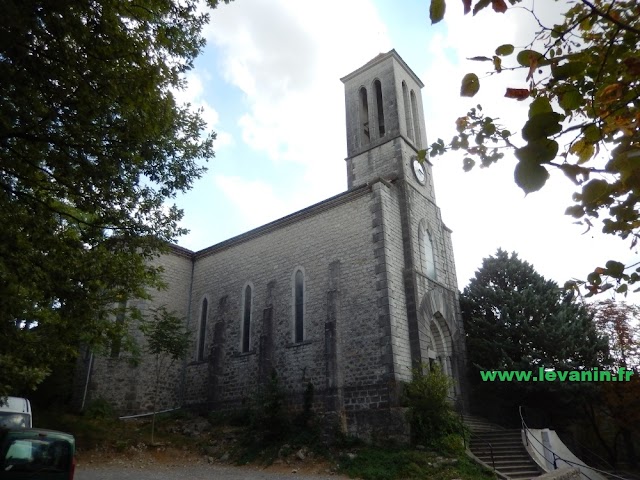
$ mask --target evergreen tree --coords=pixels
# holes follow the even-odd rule
[[[531,264],[519,259],[516,253],[509,254],[499,249],[496,254],[483,260],[483,264],[461,295],[461,305],[467,339],[468,354],[472,364],[483,369],[536,370],[540,367],[555,369],[573,369],[601,365],[607,354],[607,342],[597,332],[590,312],[585,306],[575,301],[571,294],[567,294],[554,282],[537,273]]]
[[[481,382],[480,370],[528,370],[537,375],[540,368],[556,370],[574,370],[605,365],[608,361],[607,339],[596,331],[592,313],[555,283],[536,272],[532,265],[519,259],[516,253],[509,254],[499,249],[495,255],[484,259],[481,267],[461,295],[461,307],[465,328],[470,369],[470,382],[476,396],[476,405],[481,404],[497,410],[482,412],[490,416],[496,412],[510,413],[511,419],[517,421],[517,406],[524,404],[534,405],[544,411],[559,413],[565,406],[571,413],[574,402],[593,387],[587,384],[551,382]],[[552,421],[547,417],[545,423]]]

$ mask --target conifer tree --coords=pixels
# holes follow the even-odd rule
[[[478,370],[533,370],[538,373],[539,368],[562,370],[586,368],[603,365],[608,359],[607,339],[600,335],[595,326],[592,313],[582,304],[576,301],[571,293],[567,293],[554,282],[537,273],[531,264],[518,258],[515,252],[511,254],[499,249],[495,255],[484,259],[482,265],[461,295],[461,304],[471,368],[471,383],[479,381]],[[526,386],[537,388],[535,384],[531,383]]]

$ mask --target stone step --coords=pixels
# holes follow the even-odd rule
[[[522,442],[521,430],[517,429],[504,429],[481,419],[464,417],[465,423],[472,432],[469,444],[469,448],[474,455],[489,466],[495,466],[496,470],[514,480],[529,480],[540,475],[540,470],[530,457]]]
[[[517,472],[528,471],[539,472],[538,468],[534,464],[530,464],[519,464],[502,466],[501,468],[496,468],[501,472],[511,476],[511,472]]]
[[[531,479],[540,476],[541,474],[538,470],[531,469],[525,470],[524,470],[516,472],[512,472],[506,475],[512,479],[524,480],[525,479]]]
[[[480,437],[493,438],[500,438],[521,437],[521,431],[517,429],[509,430],[493,431],[472,433],[472,435]]]
[[[494,454],[501,453],[510,453],[508,454],[517,453],[527,453],[523,446],[520,443],[519,445],[507,446],[497,446],[491,445],[491,447],[488,445],[476,445],[470,446],[470,450],[474,451],[483,452],[493,452]]]
[[[480,445],[484,444],[499,445],[522,445],[522,442],[520,438],[514,438],[492,439],[487,439],[471,437],[470,444],[476,444]]]
[[[530,462],[530,457],[524,454],[512,455],[495,455],[494,453],[493,459],[497,462],[513,461],[516,462]],[[491,454],[474,454],[474,455],[484,461],[486,459],[491,459]]]

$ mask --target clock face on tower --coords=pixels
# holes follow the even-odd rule
[[[412,161],[412,166],[414,174],[416,178],[420,184],[425,185],[426,179],[426,175],[424,167],[415,157]]]

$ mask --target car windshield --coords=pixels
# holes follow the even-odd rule
[[[27,414],[8,412],[0,412],[0,427],[11,428],[24,428],[29,427],[29,417]]]
[[[6,445],[2,452],[2,469],[4,472],[37,471],[68,471],[71,465],[72,455],[72,446],[68,441],[60,440],[48,437],[40,437],[38,438],[18,438],[14,439]]]

